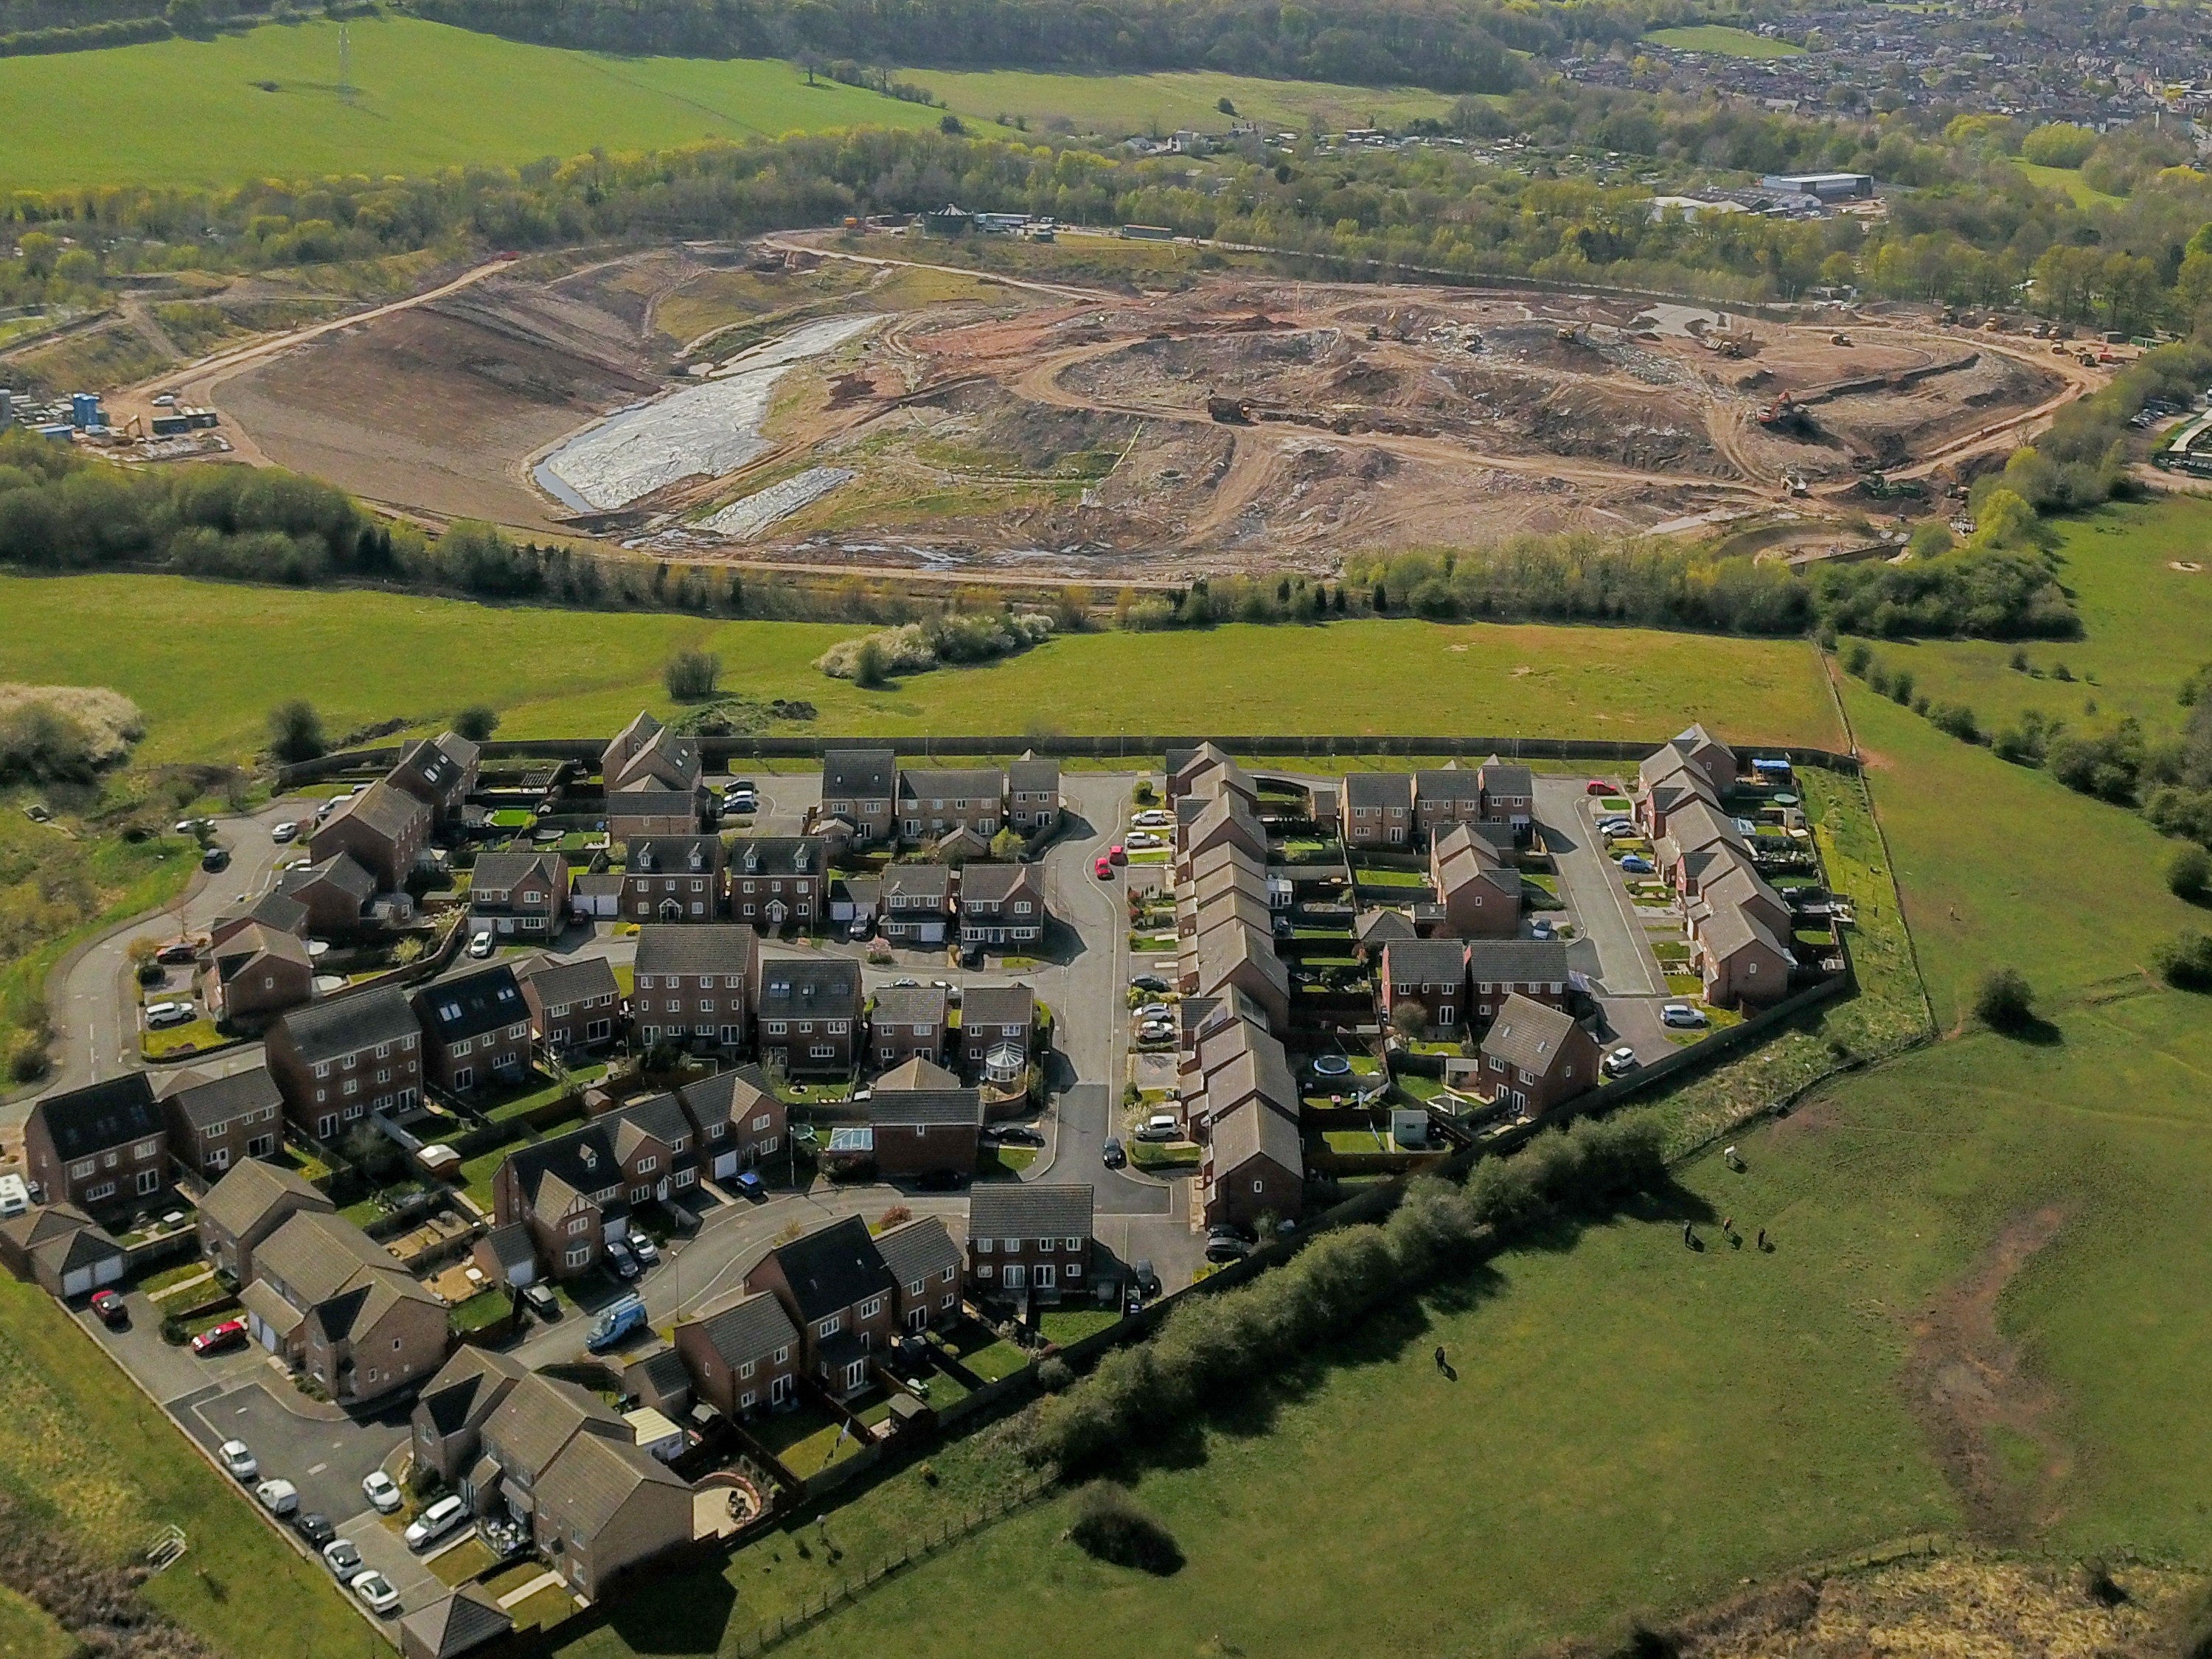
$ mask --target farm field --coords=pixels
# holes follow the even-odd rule
[[[9,143],[0,155],[0,189],[49,189],[75,185],[234,183],[251,178],[421,173],[460,164],[512,165],[604,147],[624,150],[848,126],[934,127],[939,111],[825,81],[810,88],[800,72],[778,61],[621,58],[528,45],[413,18],[371,18],[350,21],[352,94],[339,88],[338,25],[322,21],[266,27],[203,41],[185,39],[48,57],[0,59],[0,105],[14,116]],[[102,112],[94,124],[75,118],[88,108]]]
[[[2078,168],[2064,168],[2039,165],[2024,161],[2014,161],[2021,172],[2033,183],[2044,188],[2062,190],[2078,205],[2082,207],[2118,206],[2123,198],[2098,190],[2086,182]]]
[[[1644,38],[1680,51],[1712,53],[1750,59],[1774,59],[1803,55],[1804,48],[1788,41],[1772,39],[1725,25],[1706,24],[1653,30]]]
[[[1396,127],[1417,117],[1443,117],[1454,100],[1449,96],[1417,88],[1381,88],[1206,73],[1094,76],[1018,71],[956,72],[909,68],[900,77],[923,85],[960,112],[986,118],[1023,116],[1033,131],[1063,118],[1078,131],[1118,137],[1129,133],[1188,129],[1226,134],[1233,118],[1249,119],[1266,127],[1301,132],[1316,117],[1331,131],[1370,124]],[[1218,107],[1224,96],[1235,106],[1234,118]]]
[[[675,653],[697,647],[720,654],[726,692],[810,700],[820,712],[808,729],[833,733],[1317,732],[1609,736],[1656,740],[1698,718],[1747,740],[1836,745],[1841,736],[1817,659],[1808,644],[1607,629],[1358,620],[1306,629],[1230,626],[1203,633],[1105,633],[1062,638],[989,667],[939,670],[871,693],[811,667],[827,645],[863,627],[483,607],[464,602],[351,592],[308,592],[145,577],[0,578],[0,680],[112,685],[138,703],[149,721],[140,763],[245,758],[262,744],[267,709],[302,692],[316,703],[331,735],[397,716],[431,730],[465,704],[489,702],[502,714],[502,737],[612,732],[641,706],[671,714],[659,673]]]

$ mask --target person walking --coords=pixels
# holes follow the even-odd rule
[[[1440,1345],[1435,1348],[1433,1358],[1437,1368],[1440,1373],[1449,1370],[1446,1351],[1443,1346]]]
[[[1762,1228],[1758,1231],[1757,1243],[1757,1247],[1759,1251],[1764,1252],[1767,1251],[1769,1248],[1765,1229]]]

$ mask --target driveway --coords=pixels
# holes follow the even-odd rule
[[[361,1487],[362,1478],[380,1467],[407,1438],[409,1429],[404,1408],[395,1407],[378,1419],[362,1419],[331,1410],[301,1397],[288,1380],[269,1384],[258,1377],[227,1390],[213,1390],[174,1403],[173,1413],[194,1438],[211,1450],[227,1438],[240,1439],[252,1448],[261,1465],[260,1479],[285,1478],[299,1488],[301,1510],[320,1512],[342,1527],[367,1507]]]
[[[264,1351],[251,1346],[203,1359],[194,1355],[187,1346],[167,1344],[160,1336],[161,1316],[149,1298],[138,1291],[129,1291],[124,1296],[131,1317],[127,1326],[118,1330],[108,1328],[87,1309],[76,1310],[74,1317],[157,1401],[167,1407],[181,1398],[229,1387],[258,1376],[267,1358]]]
[[[1558,862],[1562,897],[1582,939],[1595,948],[1595,962],[1577,951],[1576,967],[1593,973],[1605,992],[1613,995],[1656,996],[1665,994],[1663,975],[1616,866],[1605,856],[1578,777],[1538,775],[1535,784],[1537,816],[1547,843]]]

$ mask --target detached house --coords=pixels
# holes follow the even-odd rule
[[[739,838],[732,843],[726,858],[731,916],[761,929],[779,929],[788,925],[808,933],[827,920],[827,842],[819,836],[763,837]]]
[[[1006,774],[1006,823],[1032,842],[1057,829],[1061,820],[1060,764],[1057,759],[1038,757],[1032,750],[1009,765]]]
[[[1496,1017],[1509,997],[1518,996],[1555,1008],[1565,1007],[1571,986],[1567,945],[1563,939],[1516,939],[1476,940],[1466,946],[1466,967],[1471,1004],[1468,1019],[1479,1028]]]
[[[1346,848],[1365,849],[1404,849],[1415,835],[1414,781],[1411,774],[1352,772],[1345,776],[1340,806],[1341,838]]]
[[[198,978],[202,1003],[226,1024],[251,1030],[268,1019],[313,1000],[314,971],[310,953],[303,937],[254,921],[228,929],[211,948]],[[305,913],[295,902],[277,895],[277,902]]]
[[[258,1066],[212,1079],[191,1070],[176,1074],[168,1083],[161,1103],[173,1156],[205,1181],[218,1181],[227,1171],[250,1160],[273,1158],[281,1146],[283,1098],[266,1066]]]
[[[993,1182],[976,1187],[970,1201],[966,1259],[967,1285],[977,1302],[1026,1295],[1047,1303],[1087,1292],[1092,1282],[1093,1190],[1091,1185]]]
[[[1709,911],[1695,927],[1693,938],[1697,962],[1704,981],[1705,1001],[1715,1006],[1732,1007],[1771,1004],[1788,995],[1791,974],[1797,964],[1786,931],[1778,933],[1749,907],[1728,905]]]
[[[637,937],[631,1017],[640,1043],[649,1048],[657,1043],[735,1051],[745,1044],[748,997],[758,971],[760,943],[755,930],[740,923],[712,923],[700,926],[650,924],[641,927]]]
[[[951,908],[951,895],[952,872],[942,864],[896,864],[886,868],[882,878],[879,932],[885,940],[902,945],[926,946],[941,945],[945,941]]]
[[[312,1379],[341,1405],[366,1402],[434,1374],[444,1358],[448,1338],[448,1314],[443,1300],[416,1281],[392,1256],[352,1223],[325,1211],[301,1208],[264,1239],[252,1253],[252,1275],[241,1295],[252,1339]]]
[[[920,1058],[912,1058],[878,1079],[867,1106],[877,1170],[885,1179],[947,1172],[974,1175],[979,1157],[984,1112],[979,1090],[962,1086],[953,1074]]]
[[[459,977],[434,982],[416,994],[413,1006],[423,1029],[423,1072],[428,1080],[453,1093],[465,1093],[493,1084],[517,1082],[531,1073],[531,1012],[510,968],[498,963]]]
[[[885,1071],[912,1057],[934,1064],[942,1060],[949,1023],[950,1006],[948,991],[939,986],[888,987],[877,992],[869,1015],[869,1054],[873,1065]]]
[[[283,1017],[265,1035],[266,1062],[285,1100],[289,1117],[301,1133],[318,1141],[329,1142],[374,1111],[408,1112],[419,1103],[423,1072],[421,1026],[404,992],[394,985],[339,996]]]
[[[975,949],[1035,944],[1042,939],[1047,917],[1042,865],[969,863],[961,872],[959,905],[960,938],[963,948]]]
[[[1480,1047],[1480,1090],[1485,1097],[1526,1116],[1537,1116],[1596,1085],[1600,1054],[1595,1039],[1565,1012],[1516,994],[1506,999]]]
[[[589,957],[569,960],[540,956],[514,968],[538,1042],[553,1054],[600,1047],[614,1040],[620,1015],[620,994],[611,966],[604,957]]]
[[[1437,832],[1431,844],[1430,877],[1442,915],[1437,933],[1450,938],[1508,938],[1518,933],[1522,884],[1518,868],[1502,862],[1492,843],[1474,826],[1459,823]]]
[[[463,818],[466,799],[477,787],[481,750],[478,744],[449,731],[434,738],[418,739],[404,746],[400,760],[386,776],[393,787],[421,801],[430,811],[434,830],[456,827]]]
[[[33,1106],[24,1128],[23,1151],[27,1173],[46,1206],[68,1205],[94,1214],[152,1204],[168,1187],[169,1136],[161,1108],[154,1097],[147,1073],[135,1070],[117,1078],[41,1097]]]
[[[712,1178],[722,1181],[754,1167],[784,1147],[787,1129],[787,1109],[757,1068],[748,1064],[681,1086],[678,1097],[697,1130],[702,1157]]]
[[[1533,827],[1534,782],[1532,769],[1524,764],[1505,763],[1494,754],[1482,763],[1479,774],[1482,786],[1482,822],[1510,830],[1516,840],[1526,841]]]
[[[759,1051],[763,1062],[790,1074],[844,1074],[854,1070],[860,1043],[859,1028],[863,1018],[860,969],[850,958],[764,955],[759,963],[754,995]]]
[[[767,1291],[752,1291],[720,1308],[674,1326],[673,1345],[693,1382],[698,1400],[730,1419],[739,1419],[795,1404],[800,1348],[799,1333],[782,1302]]]
[[[895,751],[886,746],[830,749],[823,756],[819,828],[828,834],[835,824],[844,824],[854,844],[864,847],[894,840],[897,830],[895,809],[898,796],[898,768]]]
[[[622,918],[641,925],[648,922],[710,922],[721,916],[724,889],[724,844],[717,836],[650,837],[627,843],[619,908]]]
[[[309,833],[307,843],[311,863],[319,864],[341,854],[349,856],[370,875],[379,892],[403,890],[429,837],[433,819],[432,810],[420,799],[382,779],[343,802],[327,820]]]
[[[258,1161],[246,1161],[233,1169],[207,1191],[198,1208],[198,1230],[203,1258],[243,1285],[253,1279],[253,1251],[295,1215],[306,1210],[331,1214],[336,1207],[328,1195],[294,1171]]]
[[[531,1531],[538,1549],[556,1564],[568,1588],[590,1600],[605,1595],[620,1576],[691,1542],[693,1532],[693,1491],[688,1482],[635,1443],[634,1429],[629,1439],[594,1433],[575,1435],[538,1481]]]
[[[484,1425],[524,1378],[533,1375],[520,1362],[483,1346],[460,1346],[421,1392],[411,1414],[412,1452],[417,1466],[432,1470],[447,1486],[458,1489],[481,1455],[481,1437]]]
[[[896,807],[900,835],[908,842],[933,841],[958,829],[968,830],[987,843],[996,835],[1003,821],[1004,776],[997,769],[901,769]]]
[[[480,854],[473,868],[469,902],[469,926],[505,936],[552,938],[566,921],[569,899],[569,870],[566,860],[558,851],[538,849]]]
[[[349,854],[340,853],[311,864],[279,872],[276,891],[298,902],[306,909],[306,930],[317,937],[346,936],[356,931],[378,885],[374,876]]]
[[[592,1268],[603,1257],[608,1239],[627,1237],[632,1207],[684,1197],[695,1190],[699,1176],[698,1130],[677,1095],[659,1095],[594,1120],[580,1127],[518,1149],[503,1160],[493,1177],[494,1218],[499,1228],[522,1225],[528,1230],[540,1263],[555,1278],[569,1279]]]
[[[1696,802],[1717,809],[1720,798],[1701,769],[1692,765],[1685,755],[1670,744],[1649,756],[1641,763],[1633,806],[1636,822],[1645,836],[1656,841],[1665,835],[1674,814]]]
[[[602,750],[601,769],[605,792],[611,799],[618,792],[636,790],[685,793],[699,788],[704,769],[697,740],[673,733],[648,714],[641,712]]]
[[[897,1329],[914,1335],[956,1318],[960,1306],[961,1254],[940,1218],[928,1215],[891,1227],[877,1237],[875,1243],[895,1284],[894,1302]]]
[[[1256,1228],[1265,1218],[1294,1218],[1302,1212],[1304,1192],[1303,1146],[1299,1127],[1255,1098],[1215,1121],[1204,1153],[1200,1174],[1203,1212],[1209,1224],[1230,1221]]]
[[[1019,1081],[1030,1062],[1030,1042],[1036,1018],[1036,1000],[1033,989],[1024,984],[969,987],[964,991],[961,1012],[960,1057],[971,1073],[995,1084],[1008,1085]]]
[[[898,1287],[862,1218],[851,1216],[770,1251],[746,1276],[746,1289],[774,1294],[799,1331],[802,1364],[830,1393],[847,1397],[868,1386],[872,1361],[897,1335],[894,1302]]]

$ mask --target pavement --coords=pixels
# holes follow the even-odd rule
[[[1649,934],[1618,866],[1606,854],[1583,780],[1580,775],[1539,775],[1535,781],[1536,814],[1545,841],[1558,862],[1561,894],[1578,936],[1570,947],[1571,964],[1592,977],[1601,1012],[1600,1041],[1608,1048],[1630,1045],[1646,1065],[1674,1051],[1659,1011],[1669,994]]]

